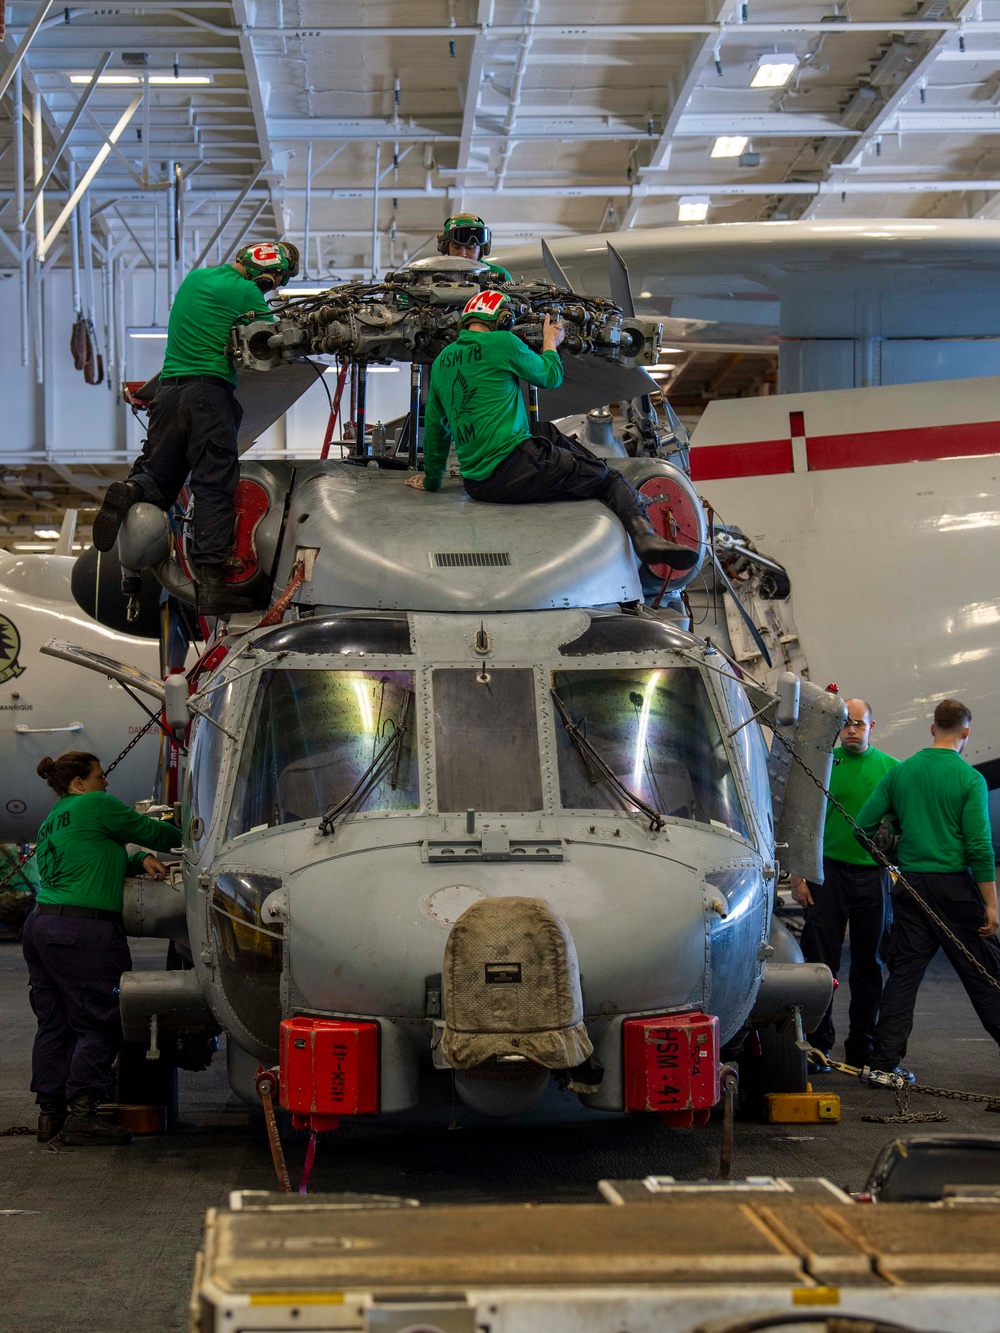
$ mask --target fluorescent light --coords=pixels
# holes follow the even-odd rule
[[[678,201],[678,221],[683,222],[701,222],[706,219],[709,206],[709,196],[681,196]]]
[[[138,339],[167,339],[167,331],[164,329],[159,329],[155,327],[130,327],[126,329],[128,337]]]
[[[676,365],[672,363],[661,363],[656,366],[649,368],[648,373],[655,378],[658,377],[665,377],[676,369]]]
[[[60,530],[50,527],[38,527],[34,529],[34,536],[39,540],[52,541],[57,540],[60,536]]]
[[[399,367],[395,365],[373,365],[368,367],[368,373],[399,373]]]
[[[142,81],[138,76],[130,75],[105,74],[100,76],[97,81],[99,84],[114,85],[137,85]],[[93,80],[92,75],[70,75],[70,82],[74,84],[90,84]]]
[[[47,543],[41,542],[26,542],[13,542],[12,549],[19,552],[29,553],[53,553],[53,546],[51,542]]]
[[[681,354],[685,349],[678,347],[660,347],[659,351],[659,355],[664,355]]]
[[[150,85],[169,86],[193,86],[210,84],[213,78],[208,75],[183,75],[175,78],[171,75],[150,75],[148,81]],[[100,85],[137,85],[143,82],[141,76],[120,74],[101,74],[97,80]],[[70,75],[70,83],[77,85],[87,85],[93,81],[92,75],[86,74]]]
[[[285,286],[280,289],[280,295],[287,297],[309,296],[325,294],[331,287],[312,286]]]
[[[720,136],[715,139],[711,152],[711,158],[721,158],[738,157],[742,154],[748,143],[748,135],[732,135],[730,136]]]
[[[767,55],[760,58],[750,85],[754,88],[774,88],[783,87],[791,77],[798,65],[798,57],[793,53]]]

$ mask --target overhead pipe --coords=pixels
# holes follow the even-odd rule
[[[307,279],[309,275],[309,257],[312,193],[312,181],[313,141],[309,140],[307,151],[306,191],[305,202],[302,277]]]
[[[181,200],[182,178],[182,168],[171,160],[168,164],[168,173],[172,186],[169,202],[168,221],[167,303],[168,311],[172,306],[177,284],[177,265],[181,258],[182,234]]]
[[[28,248],[24,217],[24,165],[23,91],[21,71],[18,67],[14,72],[13,91],[13,123],[15,191],[19,261],[19,286],[21,325],[21,367],[28,367],[30,359],[29,334],[28,266],[27,262]]]
[[[80,275],[80,254],[79,213],[75,212],[71,220],[70,228],[71,248],[72,282],[72,299],[75,318],[80,319],[82,310],[82,305]],[[72,158],[69,163],[69,178],[71,191],[76,187],[76,163]]]
[[[32,121],[33,143],[33,178],[36,196],[35,213],[35,249],[39,264],[44,260],[44,237],[45,233],[44,210],[44,194],[40,187],[44,169],[42,126],[42,99],[40,91],[33,94]]]
[[[968,37],[980,32],[1000,32],[1000,20],[921,20],[917,19],[857,20],[827,22],[790,18],[779,22],[753,21],[733,23],[715,21],[699,22],[537,24],[535,34],[547,40],[589,40],[600,37],[678,35],[734,36],[755,35],[785,35],[792,33],[835,35],[856,32],[964,33]],[[518,38],[524,29],[522,24],[414,25],[346,25],[316,24],[305,27],[280,27],[248,23],[232,29],[216,29],[231,35],[262,36],[307,39],[323,36],[347,38],[446,38],[487,36],[501,38]]]
[[[152,323],[154,327],[159,326],[160,280],[160,210],[158,201],[154,203],[154,208],[153,269],[153,306]]]
[[[628,197],[634,193],[640,197],[688,195],[729,196],[876,194],[904,193],[909,194],[1000,190],[1000,180],[989,178],[950,180],[911,180],[861,181],[852,179],[811,182],[798,181],[694,183],[653,183],[635,188],[620,181],[588,185],[507,186],[502,193],[513,198],[554,197]],[[454,187],[440,186],[427,189],[420,187],[402,187],[394,192],[398,198],[448,198]],[[322,190],[321,196],[328,200],[369,198],[373,192],[371,187],[358,186]],[[304,191],[290,187],[283,193],[290,198],[301,197]]]
[[[514,145],[511,138],[521,101],[522,87],[533,39],[533,27],[540,8],[540,0],[529,0],[525,12],[525,22],[518,40],[518,51],[511,84],[510,101],[505,117],[503,131],[505,136],[500,151],[500,156],[493,189],[498,192],[502,190],[508,164]]]
[[[371,193],[373,201],[372,222],[372,253],[371,276],[372,280],[376,280],[379,256],[378,215],[380,179],[380,164],[381,144],[377,141],[375,155],[374,182]]]

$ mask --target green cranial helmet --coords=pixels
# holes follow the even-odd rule
[[[447,255],[449,242],[454,241],[461,245],[479,244],[480,250],[480,258],[484,258],[490,253],[492,238],[491,230],[479,216],[469,213],[461,213],[446,219],[442,232],[438,234],[437,240],[439,253]]]
[[[276,289],[294,278],[298,272],[299,254],[298,248],[289,241],[277,242],[257,242],[243,247],[236,256],[236,261],[243,266],[247,277],[265,292]]]

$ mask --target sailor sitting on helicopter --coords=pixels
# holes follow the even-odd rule
[[[437,491],[442,485],[450,447],[454,443],[465,490],[473,500],[513,504],[598,498],[618,516],[629,535],[641,565],[668,565],[676,571],[688,569],[699,559],[697,551],[660,538],[649,523],[641,495],[621,475],[550,423],[537,424],[532,434],[519,380],[546,390],[560,387],[564,373],[557,349],[565,337],[562,323],[545,315],[541,356],[511,332],[513,313],[508,297],[496,291],[485,291],[472,298],[461,313],[459,337],[438,355],[432,366],[425,415],[424,472],[405,483],[418,490]]]

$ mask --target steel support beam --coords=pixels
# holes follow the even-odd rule
[[[43,0],[31,24],[24,33],[15,53],[0,75],[0,98],[2,98],[25,57],[35,37],[52,6],[53,0]]]
[[[52,227],[38,248],[39,261],[43,260],[45,253],[97,173],[100,169],[112,148],[131,120],[142,100],[140,95],[134,98],[113,129],[106,144],[100,149],[79,183],[67,201]],[[40,216],[41,207],[40,202],[35,215]]]
[[[97,88],[100,75],[105,71],[113,53],[105,52],[95,70],[90,83],[84,89],[74,108],[52,153],[48,166],[44,171],[40,182],[29,199],[25,209],[25,221],[30,217],[37,201],[57,165],[80,118]]]
[[[668,168],[673,141],[692,96],[700,81],[702,74],[712,60],[715,47],[713,38],[705,37],[695,46],[673,100],[648,164],[639,172],[640,183],[645,171],[664,170]],[[619,230],[629,230],[634,226],[642,203],[643,192],[641,182],[626,207]],[[715,20],[723,24],[731,19],[740,0],[724,0],[715,13]]]
[[[267,164],[261,163],[252,179],[236,198],[228,211],[209,240],[193,263],[191,268],[197,268],[201,267],[212,248],[220,239],[227,227],[251,192],[264,171]]]

